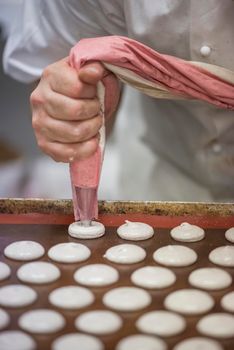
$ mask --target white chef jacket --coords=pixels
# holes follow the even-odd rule
[[[105,0],[26,0],[13,35],[9,38],[4,55],[4,66],[6,71],[15,78],[27,82],[37,79],[45,66],[69,54],[69,50],[80,38],[108,35],[124,35],[142,42],[160,52],[176,56],[188,60],[205,62],[222,66],[234,71],[234,27],[233,23],[234,13],[234,1],[230,0],[117,0],[113,1]],[[148,159],[143,156],[138,160],[138,152],[134,152],[134,146],[128,148],[126,134],[131,135],[135,126],[134,116],[130,113],[126,127],[121,129],[123,136],[121,143],[124,151],[120,157],[122,168],[132,163],[128,160],[133,158],[132,169],[128,168],[120,181],[122,189],[122,199],[211,200],[234,200],[234,112],[216,108],[204,102],[159,100],[131,92],[131,105],[137,105],[136,114],[140,114],[144,122],[137,134],[143,141],[150,151]],[[132,177],[141,183],[132,188]],[[151,164],[150,168],[141,164],[147,161]],[[144,174],[138,178],[138,173]]]

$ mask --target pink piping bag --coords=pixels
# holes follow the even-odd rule
[[[103,84],[100,81],[97,86],[97,95],[99,99],[101,106],[101,113],[103,117],[103,124],[99,132],[100,136],[99,146],[96,152],[90,157],[83,160],[71,162],[70,165],[70,174],[71,178],[74,212],[75,219],[76,221],[80,220],[84,225],[89,225],[93,219],[98,217],[98,204],[97,195],[100,178],[103,159],[105,143],[105,135],[104,112],[104,103],[105,89]]]
[[[200,62],[187,61],[173,56],[162,54],[143,44],[130,38],[118,36],[108,36],[102,37],[83,39],[76,44],[71,51],[73,66],[79,68],[92,61],[99,61],[117,76],[122,81],[129,84],[143,92],[152,96],[156,98],[162,98],[162,90],[163,92],[163,98],[170,98],[195,99],[205,101],[218,107],[234,110],[234,72],[219,66]],[[109,86],[107,91],[109,92]]]

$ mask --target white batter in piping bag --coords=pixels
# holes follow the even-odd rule
[[[83,160],[77,161],[70,163],[70,173],[72,185],[73,201],[75,221],[79,221],[78,220],[82,221],[85,225],[89,225],[92,219],[97,218],[98,214],[98,207],[97,194],[101,171],[104,152],[105,142],[105,132],[104,109],[105,88],[102,82],[98,82],[97,87],[97,95],[99,99],[101,107],[101,112],[103,119],[103,124],[99,132],[100,136],[99,146],[96,152],[90,157]]]

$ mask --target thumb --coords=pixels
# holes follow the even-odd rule
[[[119,81],[115,75],[106,69],[101,63],[97,62],[93,62],[85,65],[79,70],[78,75],[81,81],[88,84],[95,85],[100,81],[102,81],[105,87],[105,117],[108,119],[115,111],[117,107],[119,101],[120,95],[120,85]]]
[[[92,62],[94,63],[89,63],[84,66],[79,70],[78,75],[79,79],[84,83],[90,84],[92,85],[96,85],[98,81],[102,80],[103,78],[107,73],[106,69],[104,67],[101,63],[97,62]]]

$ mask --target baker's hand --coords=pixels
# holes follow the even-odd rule
[[[32,110],[32,123],[35,133],[38,145],[43,151],[57,161],[68,162],[85,158],[91,156],[96,150],[98,146],[99,136],[99,130],[102,124],[102,118],[100,114],[100,104],[97,98],[97,90],[96,85],[99,80],[103,80],[104,84],[108,82],[109,89],[106,89],[105,104],[105,117],[108,118],[115,110],[118,103],[120,90],[118,82],[114,75],[106,71],[104,67],[99,63],[94,63],[86,65],[78,72],[68,64],[68,57],[50,65],[44,70],[40,81],[37,87],[32,93],[30,98]]]

